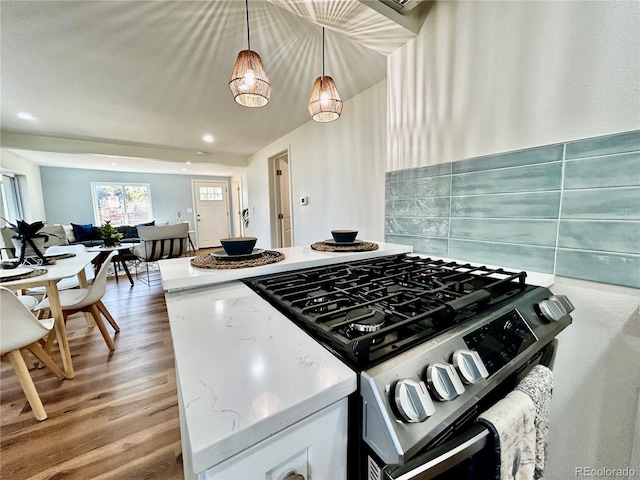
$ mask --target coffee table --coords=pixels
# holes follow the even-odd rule
[[[90,247],[87,250],[91,252],[96,252],[99,254],[94,263],[96,264],[96,269],[99,269],[101,265],[112,251],[118,251],[117,255],[113,257],[112,262],[114,266],[116,281],[118,281],[118,263],[121,265],[129,280],[133,287],[134,282],[125,261],[120,252],[129,251],[140,243],[127,243],[114,246],[105,247],[107,246]]]

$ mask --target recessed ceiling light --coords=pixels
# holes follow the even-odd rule
[[[186,168],[182,168],[182,171],[187,171],[187,169]]]
[[[115,167],[116,165],[117,167],[117,163],[113,162],[115,163],[111,163],[111,166]]]
[[[24,120],[30,120],[32,121],[37,119],[31,114],[27,112],[20,112],[16,115],[20,118]]]
[[[204,155],[207,153],[203,151],[198,150],[200,151],[196,151],[196,153],[195,151],[196,155]]]
[[[208,143],[212,143],[214,141],[214,137],[212,135],[208,134],[207,134],[202,137],[204,141]]]
[[[184,162],[188,165],[189,165],[193,164],[189,161]]]

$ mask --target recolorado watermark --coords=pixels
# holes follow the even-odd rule
[[[575,477],[596,478],[614,478],[618,477],[623,478],[631,478],[636,476],[636,472],[635,469],[627,467],[626,468],[604,467],[597,468],[584,466],[580,467],[575,467]]]

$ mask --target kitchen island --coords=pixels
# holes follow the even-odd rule
[[[208,270],[192,268],[189,257],[160,261],[160,269],[165,290],[175,356],[185,478],[285,478],[288,472],[295,471],[307,478],[313,468],[314,478],[346,478],[346,397],[356,390],[357,374],[239,280],[243,278],[362,259],[410,252],[412,247],[378,242],[379,249],[371,252],[332,253],[316,251],[307,246],[277,249],[286,255],[283,261],[265,266],[230,270]]]

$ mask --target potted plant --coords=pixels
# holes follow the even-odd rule
[[[38,256],[45,265],[49,263],[42,254],[50,235],[39,231],[44,227],[44,222],[38,221],[30,224],[23,220],[16,220],[16,224],[13,224],[0,216],[15,233],[11,238],[19,260],[16,266],[23,263],[26,257]]]
[[[120,243],[120,241],[123,237],[123,234],[117,231],[115,227],[110,224],[110,221],[106,221],[100,228],[101,235],[104,241],[104,246],[108,247],[112,247]]]

